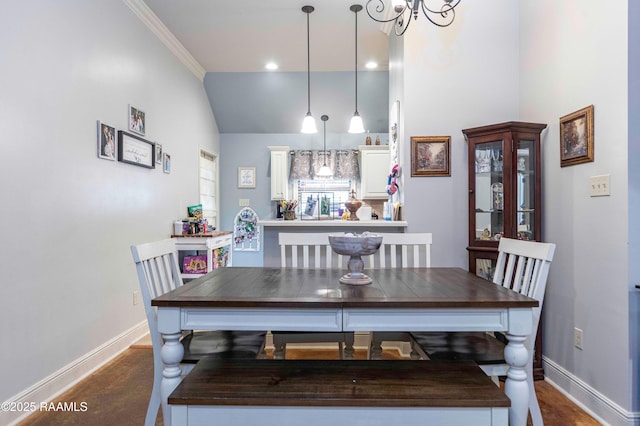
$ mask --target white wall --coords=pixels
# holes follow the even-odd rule
[[[410,232],[433,232],[432,264],[436,266],[454,266],[467,267],[468,193],[467,152],[468,146],[461,131],[466,128],[518,119],[518,65],[517,25],[518,9],[517,2],[492,0],[480,2],[465,2],[457,9],[456,20],[449,28],[439,28],[429,23],[421,14],[404,35],[404,55],[403,74],[404,100],[400,106],[404,122],[400,150],[403,172],[404,206]],[[451,177],[411,177],[410,136],[451,136]],[[391,84],[395,84],[394,74],[390,74]]]
[[[186,214],[186,206],[198,201],[198,147],[219,152],[218,131],[201,81],[188,71],[122,2],[107,0],[60,0],[27,2],[5,2],[0,19],[0,127],[1,131],[0,156],[4,161],[0,171],[0,221],[3,225],[0,249],[0,340],[0,401],[5,401],[146,319],[141,305],[133,307],[132,296],[138,285],[129,245],[169,237],[173,220]],[[96,158],[96,123],[98,119],[125,130],[129,102],[147,113],[147,139],[161,143],[172,158],[172,174]]]
[[[550,272],[544,311],[544,355],[623,408],[630,409],[630,373],[628,315],[628,238],[628,185],[627,44],[626,0],[616,0],[607,3],[607,9],[616,13],[603,13],[602,2],[595,0],[555,2],[550,0],[522,0],[520,15],[520,33],[521,117],[550,124],[543,145],[543,238],[558,245]],[[591,104],[595,107],[595,162],[561,168],[559,156],[559,118]],[[588,176],[610,174],[611,196],[591,198],[588,192]],[[584,331],[583,350],[576,349],[573,344],[574,326]]]

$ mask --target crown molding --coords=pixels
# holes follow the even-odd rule
[[[122,0],[124,4],[128,6],[134,13],[163,43],[196,77],[203,81],[206,71],[199,63],[186,49],[170,31],[165,25],[146,4],[143,0]]]

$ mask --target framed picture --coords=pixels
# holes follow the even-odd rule
[[[116,129],[113,127],[98,120],[97,125],[98,132],[97,143],[97,149],[98,157],[107,160],[115,161],[116,157]]]
[[[163,149],[161,144],[157,143],[155,143],[155,158],[156,164],[158,164],[162,163],[163,159]]]
[[[238,167],[238,188],[255,188],[256,184],[256,167]]]
[[[164,153],[162,163],[163,161],[163,172],[169,174],[171,171],[171,159],[169,154],[168,153]]]
[[[450,176],[450,136],[425,136],[423,137],[411,137],[411,176]]]
[[[129,130],[141,135],[145,135],[146,124],[145,113],[139,109],[129,104],[129,112],[128,116],[129,126]]]
[[[560,162],[562,167],[594,161],[594,107],[591,105],[560,118]]]
[[[140,137],[123,131],[118,131],[118,142],[117,155],[118,161],[152,169],[155,168],[155,144]]]

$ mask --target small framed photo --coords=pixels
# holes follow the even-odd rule
[[[108,160],[115,161],[116,157],[116,129],[108,124],[98,121],[97,124],[98,131],[97,144],[97,152],[99,158]]]
[[[117,155],[118,161],[152,169],[155,168],[155,144],[140,137],[123,131],[118,131],[118,142]]]
[[[129,112],[128,116],[129,126],[129,130],[136,133],[145,136],[146,124],[145,112],[129,104]]]
[[[156,164],[158,164],[162,163],[163,159],[163,149],[161,144],[157,143],[155,143],[155,158]]]
[[[411,137],[411,176],[450,176],[450,136],[421,136],[419,137]]]
[[[561,167],[590,162],[594,162],[594,106],[589,106],[564,116],[560,118],[560,162]]]
[[[255,188],[256,184],[256,167],[238,167],[238,188]]]
[[[171,171],[171,159],[169,154],[167,153],[163,153],[163,161],[162,159],[163,165],[163,172],[169,174]]]

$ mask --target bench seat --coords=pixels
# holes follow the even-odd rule
[[[384,425],[404,423],[450,425],[470,424],[479,425],[507,425],[510,401],[474,362],[370,361],[287,360],[282,361],[203,358],[169,397],[173,425],[292,425],[318,426],[330,424],[339,425]]]

